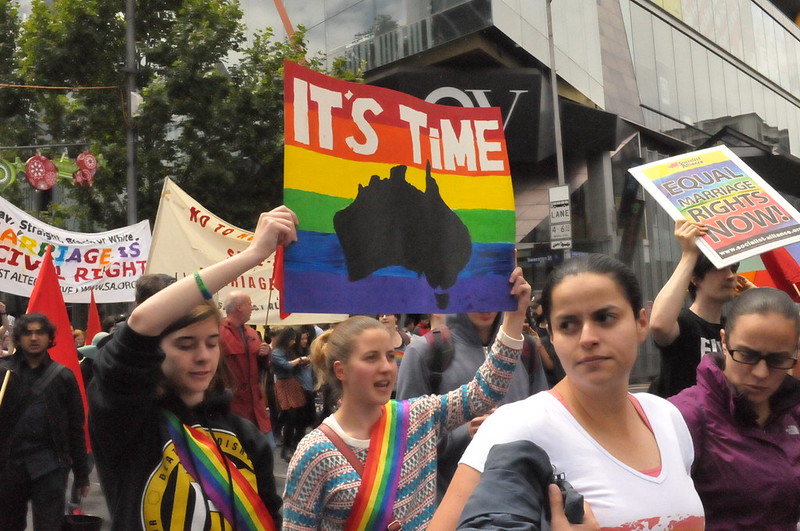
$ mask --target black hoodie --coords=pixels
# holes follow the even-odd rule
[[[158,347],[160,338],[143,336],[124,325],[98,353],[94,366],[94,377],[89,389],[90,413],[90,432],[98,470],[111,515],[113,530],[189,529],[193,522],[211,522],[207,529],[220,529],[220,514],[211,506],[199,485],[188,475],[180,464],[166,426],[163,409],[170,410],[184,424],[202,428],[218,442],[219,447],[256,489],[276,524],[280,528],[279,510],[282,502],[275,489],[272,452],[264,435],[250,422],[230,412],[231,393],[211,394],[195,407],[190,408],[174,395],[159,396],[159,385],[162,381],[161,364],[165,356]]]

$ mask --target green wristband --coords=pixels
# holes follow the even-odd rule
[[[194,279],[198,288],[202,295],[205,300],[211,300],[213,297],[206,286],[198,270],[193,273]]]

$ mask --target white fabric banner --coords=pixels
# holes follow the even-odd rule
[[[244,250],[252,239],[253,233],[231,225],[210,212],[169,179],[165,179],[153,233],[153,241],[147,267],[147,273],[163,273],[181,278]],[[287,319],[281,320],[279,314],[279,291],[270,286],[274,260],[274,254],[260,266],[251,270],[220,290],[214,298],[220,308],[228,292],[235,290],[245,290],[251,297],[254,310],[249,324],[290,325],[340,322],[348,316],[343,314],[291,314]]]
[[[99,233],[82,233],[63,230],[42,222],[0,197],[0,292],[29,297],[38,274],[41,262],[48,245],[53,246],[52,253],[65,303],[90,303],[90,290],[95,290],[95,298],[98,303],[129,302],[134,300],[134,286],[137,279],[144,273],[151,242],[149,223],[146,219],[134,225]]]

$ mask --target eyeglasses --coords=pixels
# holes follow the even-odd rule
[[[758,364],[763,359],[769,368],[785,370],[791,369],[797,363],[797,359],[788,355],[780,353],[772,353],[764,354],[748,349],[731,349],[728,345],[728,351],[735,362],[753,366]]]

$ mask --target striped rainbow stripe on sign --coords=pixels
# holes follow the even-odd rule
[[[284,202],[297,213],[300,222],[297,242],[286,250],[284,305],[291,312],[406,313],[497,311],[514,308],[507,280],[513,266],[515,223],[514,201],[499,109],[468,109],[429,104],[416,98],[386,89],[336,80],[291,63],[285,63],[286,123]],[[337,234],[335,217],[353,204],[348,234],[341,226]],[[407,120],[424,115],[427,122],[440,127],[418,127]],[[454,224],[465,227],[469,241],[463,247]],[[366,106],[374,112],[358,114],[359,101],[375,102]],[[369,274],[355,273],[354,262],[359,260]],[[459,135],[458,154],[452,154],[453,135]],[[457,267],[456,246],[465,254]],[[373,141],[369,155],[364,153],[371,137]],[[390,177],[400,179],[389,187]],[[343,244],[350,235],[351,245]]]

